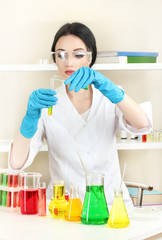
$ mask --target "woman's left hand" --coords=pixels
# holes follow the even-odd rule
[[[95,88],[96,88],[113,103],[117,103],[123,100],[124,98],[124,91],[120,88],[117,86],[101,73],[97,72],[92,69],[88,67],[82,67],[72,74],[64,83],[66,85],[70,84],[69,89],[69,91],[75,90],[73,91],[78,92],[81,88],[85,89],[90,84],[94,84]]]

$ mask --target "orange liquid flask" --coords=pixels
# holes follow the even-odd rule
[[[130,223],[127,212],[123,199],[123,192],[121,188],[113,190],[115,195],[114,200],[110,213],[108,221],[108,227],[115,228],[123,228],[128,227]]]
[[[82,208],[83,208],[82,203],[79,197],[79,191],[77,190],[76,189],[74,185],[73,184],[70,188],[70,195],[69,204],[66,211],[65,216],[65,220],[70,221],[79,221],[81,220],[81,216]]]

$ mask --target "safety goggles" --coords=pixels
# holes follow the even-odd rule
[[[82,51],[57,51],[55,52],[51,52],[52,60],[57,63],[60,64],[68,64],[66,63],[70,62],[75,65],[78,65],[87,66],[91,63],[92,57],[92,52]]]

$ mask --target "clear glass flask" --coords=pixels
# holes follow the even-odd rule
[[[123,228],[128,227],[130,223],[127,212],[123,199],[123,190],[120,188],[114,190],[114,199],[113,204],[111,209],[110,214],[108,221],[108,227],[115,228]]]
[[[50,204],[49,205],[49,211],[52,216],[52,217],[57,218],[64,219],[64,217],[68,204],[68,203],[65,199],[65,185],[63,180],[54,180],[53,192]]]
[[[86,177],[86,192],[84,201],[83,208],[81,216],[81,222],[84,224],[90,224],[95,225],[106,224],[109,216],[106,200],[104,192],[104,174],[100,173],[96,173],[94,174],[87,174]]]
[[[70,188],[70,194],[69,203],[65,213],[65,220],[70,221],[80,221],[81,219],[82,208],[83,208],[81,200],[79,196],[79,189],[77,188],[73,185],[71,185]]]

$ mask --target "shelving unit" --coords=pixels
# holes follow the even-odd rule
[[[146,63],[134,64],[120,64],[116,63],[114,64],[95,64],[92,68],[95,70],[162,70],[162,63],[150,63],[144,64]],[[57,66],[54,64],[16,64],[14,65],[11,64],[7,65],[0,65],[0,72],[28,72],[39,71],[39,72],[43,71],[47,72],[48,71],[57,71]]]
[[[117,70],[121,71],[122,70],[162,70],[162,63],[153,63],[125,64],[120,64],[116,63],[114,64],[95,64],[93,67],[94,70],[106,70],[108,71],[113,70],[117,71]],[[56,65],[54,64],[10,64],[6,65],[0,65],[0,72],[49,72],[56,71],[58,70]],[[117,139],[117,149],[119,150],[123,150],[144,149],[162,149],[162,142],[147,142],[145,143],[137,141],[127,140],[128,141]],[[2,140],[4,139],[0,140],[0,152],[8,152],[9,148],[10,140]],[[46,144],[43,144],[43,145],[40,151],[47,151],[48,149]]]
[[[133,150],[156,149],[162,149],[162,142],[140,142],[137,140],[122,140],[117,138],[117,149],[120,150]],[[1,140],[0,143],[0,152],[9,152],[9,149],[11,140]],[[41,147],[40,151],[48,151],[48,148],[46,143],[43,143],[42,147]]]

